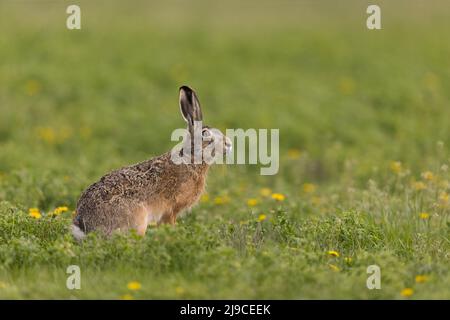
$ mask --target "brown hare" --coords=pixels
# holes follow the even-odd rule
[[[175,224],[176,218],[182,211],[191,207],[197,202],[205,188],[205,181],[210,163],[201,157],[199,161],[192,161],[199,148],[194,147],[194,131],[200,133],[200,153],[207,148],[217,147],[217,154],[221,156],[231,151],[231,141],[218,130],[203,125],[197,131],[197,124],[202,122],[202,113],[199,101],[195,92],[187,86],[182,86],[180,90],[179,103],[182,115],[188,126],[180,150],[176,151],[184,160],[180,162],[173,161],[173,150],[140,163],[112,171],[90,186],[83,192],[77,204],[76,213],[73,221],[72,232],[75,238],[80,240],[88,233],[92,231],[98,231],[109,236],[113,231],[127,231],[133,229],[139,234],[144,235],[149,224],[159,224],[164,223]]]

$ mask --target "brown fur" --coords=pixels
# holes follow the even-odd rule
[[[147,228],[149,214],[155,216],[155,223],[167,223],[174,224],[179,213],[195,204],[204,190],[208,164],[186,164],[176,165],[170,159],[170,151],[160,156],[128,167],[114,171],[104,176],[97,182],[87,188],[78,201],[74,223],[85,233],[95,230],[100,230],[108,235],[115,230],[124,230],[135,229],[139,234],[144,235]]]

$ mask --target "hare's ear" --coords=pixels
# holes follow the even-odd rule
[[[194,91],[190,88],[186,86],[182,86],[180,89],[179,101],[180,107],[181,112],[183,117],[188,124],[188,128],[192,128],[194,124],[194,121],[202,121],[202,114],[200,104],[198,99]]]

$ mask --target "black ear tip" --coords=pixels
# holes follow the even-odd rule
[[[192,92],[193,90],[189,87],[185,85],[182,86],[178,89],[181,91]]]

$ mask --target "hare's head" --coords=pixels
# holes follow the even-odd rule
[[[203,123],[202,110],[196,93],[190,88],[186,86],[181,86],[180,91],[179,102],[182,115],[187,124],[188,138],[187,140],[190,145],[192,151],[191,154],[197,154],[201,152],[203,156],[203,161],[210,163],[215,157],[224,155],[231,152],[232,148],[231,140],[227,137],[218,129],[209,127]]]

